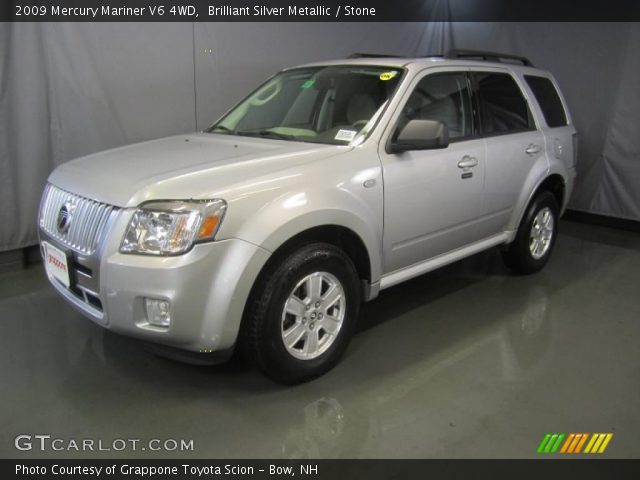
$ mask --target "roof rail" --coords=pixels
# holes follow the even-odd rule
[[[533,66],[532,62],[526,57],[522,56],[492,52],[471,50],[456,49],[452,49],[445,54],[445,58],[452,59],[457,59],[464,58],[471,59],[475,58],[487,61],[493,61],[500,62],[504,60],[508,60],[521,62],[524,66]]]
[[[403,56],[397,55],[384,54],[368,53],[353,53],[346,57],[350,59],[365,58],[404,58]]]

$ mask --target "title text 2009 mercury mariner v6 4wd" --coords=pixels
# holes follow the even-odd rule
[[[268,80],[204,132],[161,139],[102,152],[63,164],[52,173],[43,195],[39,218],[42,251],[49,279],[58,292],[78,310],[105,328],[153,343],[167,355],[222,360],[236,347],[242,348],[268,376],[282,383],[298,383],[322,374],[337,363],[353,332],[361,302],[375,298],[383,289],[485,249],[502,244],[504,260],[515,272],[530,273],[541,269],[549,259],[557,233],[558,218],[568,202],[575,174],[576,133],[562,96],[551,74],[535,68],[525,58],[493,53],[456,50],[442,56],[414,59],[368,55],[286,69]]]

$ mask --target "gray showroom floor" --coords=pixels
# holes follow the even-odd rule
[[[0,275],[0,457],[129,457],[133,456],[286,458],[325,457],[531,457],[546,432],[614,432],[605,457],[640,457],[640,235],[565,221],[553,257],[544,272],[528,277],[512,276],[505,270],[495,249],[389,290],[363,309],[360,329],[341,364],[324,378],[292,389],[278,386],[236,362],[216,367],[193,367],[154,357],[134,341],[105,332],[69,308],[47,284],[40,266]],[[193,439],[193,452],[154,453],[147,451],[64,453],[15,450],[14,437],[20,434],[46,434],[67,440],[89,438],[109,443],[114,439]]]

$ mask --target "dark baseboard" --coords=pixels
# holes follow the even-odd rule
[[[40,247],[38,244],[33,246],[27,247],[23,249],[24,253],[25,264],[28,265],[36,263],[42,263],[42,257]]]
[[[39,246],[36,245],[25,248],[0,252],[0,273],[5,272],[22,269],[32,264],[38,263],[42,261]]]
[[[602,226],[640,233],[640,221],[633,220],[614,217],[574,210],[566,210],[563,217],[565,219],[574,221]]]
[[[24,267],[24,254],[22,249],[17,250],[12,250],[8,251],[0,252],[0,273],[20,269]]]

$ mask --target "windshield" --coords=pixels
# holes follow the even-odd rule
[[[403,70],[396,68],[369,66],[328,66],[287,70],[276,75],[241,102],[218,122],[209,128],[208,132],[330,144],[346,145],[358,137],[364,138],[375,124],[397,86]]]

